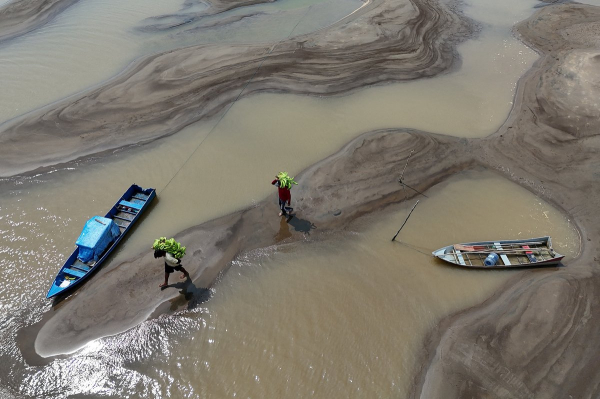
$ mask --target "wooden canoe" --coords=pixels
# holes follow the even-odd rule
[[[71,291],[89,276],[106,260],[109,255],[117,246],[126,234],[139,219],[141,214],[147,209],[156,195],[155,189],[151,188],[145,189],[133,184],[121,197],[108,212],[105,217],[112,220],[118,225],[119,233],[117,237],[106,247],[97,259],[91,259],[90,261],[84,262],[79,259],[79,247],[76,248],[61,268],[55,278],[47,294],[47,298],[51,298],[64,293]]]
[[[535,267],[550,266],[557,265],[565,256],[557,253],[552,247],[551,238],[547,236],[545,237],[535,238],[520,240],[505,240],[474,242],[450,245],[439,249],[431,253],[436,257],[451,264],[464,267],[494,269],[500,268]],[[491,253],[495,253],[498,257],[496,262],[490,266],[486,265],[486,259]]]

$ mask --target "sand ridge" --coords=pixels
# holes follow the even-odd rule
[[[193,277],[193,285],[189,287],[182,283],[175,284],[175,288],[197,291],[201,288],[210,288],[236,257],[251,250],[267,248],[277,244],[318,239],[347,228],[360,217],[390,206],[398,206],[401,201],[416,196],[415,192],[404,188],[396,180],[398,176],[398,165],[406,161],[412,150],[416,151],[411,158],[411,168],[422,171],[404,179],[406,183],[420,191],[441,181],[446,177],[475,165],[470,153],[477,151],[477,141],[466,141],[447,136],[427,134],[419,131],[400,129],[371,132],[363,135],[347,145],[337,153],[305,170],[298,178],[299,185],[294,194],[295,217],[287,222],[277,217],[278,207],[271,199],[265,200],[253,207],[194,227],[175,235],[176,239],[187,244],[186,267]],[[69,300],[57,307],[55,314],[42,326],[35,342],[36,352],[45,357],[74,351],[92,339],[121,332],[144,320],[161,304],[178,295],[171,289],[159,291],[157,285],[161,280],[162,270],[157,268],[153,253],[149,251],[108,270],[102,270],[77,291],[76,300]],[[123,300],[127,300],[127,307],[120,306]]]
[[[408,1],[374,0],[352,15],[350,23],[344,20],[318,32],[290,38],[270,45],[202,45],[179,49],[147,57],[137,61],[126,71],[101,87],[81,95],[30,113],[3,125],[0,134],[0,176],[8,176],[27,172],[37,168],[61,163],[88,155],[137,143],[146,142],[175,133],[189,124],[218,115],[242,93],[246,96],[261,92],[275,92],[320,95],[342,94],[368,85],[401,81],[433,76],[447,71],[454,65],[456,44],[472,33],[472,25],[446,6],[432,1]]]
[[[430,335],[411,397],[597,397],[600,377],[596,364],[600,349],[597,298],[600,227],[598,155],[600,123],[591,104],[596,97],[599,8],[574,4],[561,4],[544,7],[517,28],[517,32],[543,55],[519,85],[515,107],[503,128],[486,139],[461,139],[404,129],[370,132],[355,139],[337,153],[302,172],[295,198],[298,216],[289,222],[289,232],[281,235],[282,222],[271,216],[278,211],[276,204],[266,200],[256,206],[197,226],[176,235],[188,244],[189,265],[194,287],[209,288],[235,257],[244,252],[286,242],[304,240],[344,229],[363,215],[393,208],[398,202],[416,195],[395,182],[412,149],[411,173],[405,182],[421,192],[459,171],[478,166],[486,167],[524,186],[565,211],[574,220],[582,236],[582,254],[560,270],[529,270],[515,276],[499,293],[481,305],[446,318]],[[70,148],[70,154],[38,153],[38,163],[23,164],[1,156],[3,175],[80,156],[79,149],[90,153],[104,147],[100,139],[107,135],[118,141],[120,129],[135,131],[135,140],[148,140],[172,132],[196,119],[189,112],[184,100],[206,105],[205,117],[216,114],[231,98],[239,83],[229,81],[220,87],[218,81],[251,71],[270,49],[259,46],[226,46],[199,61],[199,47],[174,51],[146,59],[110,84],[69,103],[27,117],[3,132],[1,140],[20,150],[19,128],[32,133],[27,139],[46,144],[61,136]],[[376,1],[355,17],[359,24],[337,25],[316,36],[309,35],[284,42],[267,56],[264,69],[247,94],[267,90],[330,95],[369,84],[417,78],[443,72],[451,66],[457,33],[470,31],[465,22],[437,3],[426,1],[396,4]],[[73,351],[92,338],[119,332],[147,318],[162,303],[174,297],[171,291],[156,292],[162,273],[159,268],[148,274],[148,265],[156,263],[150,252],[131,258],[114,269],[102,271],[77,292],[76,300],[64,301],[41,327],[35,343],[37,352],[44,356]],[[175,120],[164,131],[152,130],[159,120]],[[125,102],[122,114],[107,106],[112,100]],[[81,122],[72,115],[95,116],[98,120]],[[88,132],[104,126],[107,130],[99,138]],[[162,90],[178,99],[170,103],[161,98]],[[406,59],[406,63],[391,62],[399,51]],[[210,99],[202,88],[216,86]],[[332,45],[341,42],[345,47],[336,54]],[[56,122],[68,126],[64,132],[56,130]],[[156,110],[161,101],[168,105],[167,109]],[[331,72],[329,62],[342,68]],[[187,61],[191,69],[176,68]],[[128,307],[114,306],[126,299]],[[367,58],[371,72],[363,68]],[[190,81],[202,82],[190,89]],[[72,135],[80,129],[84,138]],[[198,64],[212,68],[192,69]],[[206,71],[220,71],[216,77]],[[147,94],[151,104],[143,103]]]
[[[593,58],[598,51],[600,8],[573,4],[563,4],[541,8],[534,16],[516,26],[518,33],[543,55],[521,86],[522,94],[507,124],[495,134],[485,140],[479,160],[552,202],[573,218],[582,235],[582,253],[576,260],[567,261],[568,267],[557,271],[534,270],[523,273],[508,283],[506,288],[480,306],[447,318],[430,336],[429,357],[416,379],[411,397],[431,398],[442,397],[513,397],[518,398],[597,397],[600,377],[597,367],[600,326],[593,320],[600,316],[597,304],[600,282],[597,271],[600,260],[600,221],[597,210],[600,205],[598,151],[600,147],[600,120],[590,114],[589,102],[597,101],[598,96],[582,96],[577,82],[588,79],[585,90],[597,92],[599,80]],[[583,34],[573,34],[574,29]]]
[[[52,20],[59,14],[79,0],[14,0],[0,8],[0,42],[12,39],[20,36],[39,28]]]

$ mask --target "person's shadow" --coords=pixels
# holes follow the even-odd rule
[[[290,215],[287,219],[287,223],[293,227],[295,231],[304,233],[305,234],[310,234],[310,231],[317,228],[313,223],[305,219],[301,219],[294,215]]]
[[[180,289],[181,296],[176,298],[172,301],[170,309],[174,311],[186,305],[188,310],[194,309],[203,303],[209,300],[211,296],[211,291],[207,288],[199,288],[195,286],[191,279],[185,280],[168,286]]]

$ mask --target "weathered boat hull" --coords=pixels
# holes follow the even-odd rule
[[[565,256],[557,253],[552,248],[551,238],[547,236],[522,240],[507,240],[485,241],[455,244],[444,247],[432,252],[433,256],[451,264],[463,267],[493,269],[527,267],[545,267],[558,265]],[[491,253],[498,254],[496,263],[489,265],[485,262]]]
[[[79,247],[77,247],[66,261],[57,274],[47,294],[47,298],[51,298],[71,291],[78,286],[96,270],[101,266],[110,254],[117,246],[131,228],[139,219],[141,215],[149,206],[156,195],[155,189],[151,188],[145,189],[133,184],[121,197],[108,212],[105,217],[114,220],[119,227],[120,233],[116,238],[102,253],[97,261],[83,262],[78,259]]]

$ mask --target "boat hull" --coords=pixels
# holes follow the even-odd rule
[[[458,266],[471,268],[492,269],[528,267],[545,267],[558,265],[564,257],[553,250],[550,236],[520,240],[502,240],[473,242],[449,245],[432,252],[433,256],[448,263]],[[487,258],[493,253],[498,256]]]
[[[51,298],[71,292],[91,275],[105,262],[108,257],[134,225],[140,218],[143,212],[146,211],[152,201],[156,196],[156,191],[152,188],[145,189],[133,184],[121,197],[104,217],[114,220],[119,225],[120,233],[102,253],[97,261],[83,262],[78,259],[79,249],[77,246],[65,262],[57,274],[47,294],[46,298]]]

